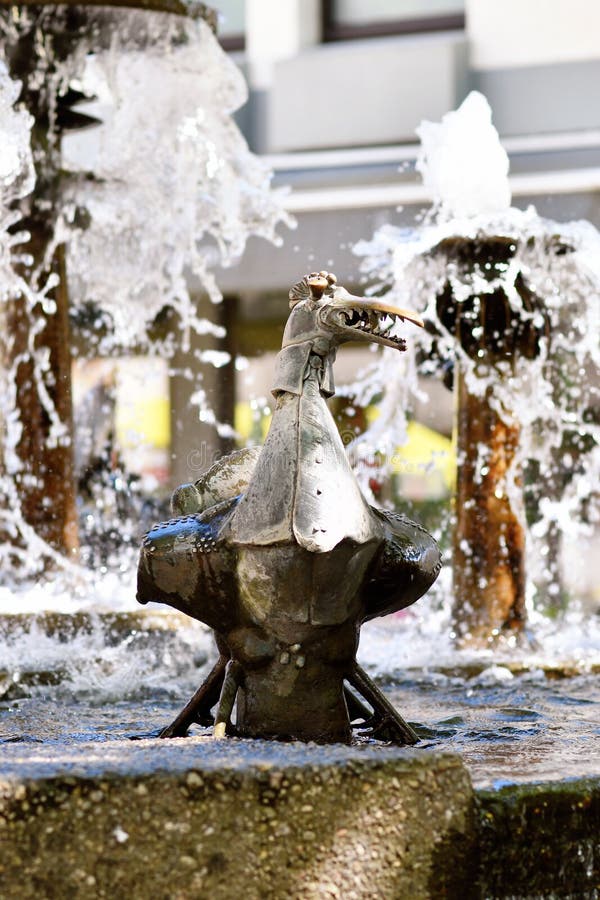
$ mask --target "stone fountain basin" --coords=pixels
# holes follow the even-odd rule
[[[169,721],[198,682],[212,650],[206,635],[178,615],[144,612],[73,616],[55,613],[0,618],[0,632],[6,649],[30,638],[32,649],[49,643],[40,656],[22,661],[17,680],[10,664],[6,669],[4,699],[0,701],[0,838],[3,842],[0,897],[235,897],[242,889],[247,897],[426,897],[591,896],[598,887],[594,861],[600,829],[600,768],[597,758],[599,689],[592,665],[556,664],[531,669],[521,659],[494,666],[488,659],[403,671],[379,680],[423,740],[413,751],[362,740],[352,747],[253,742],[230,739],[216,743],[204,729],[196,728],[190,738],[167,742],[145,737]]]
[[[588,779],[476,791],[459,755],[373,746],[346,747],[272,743],[231,739],[219,743],[203,735],[165,742],[154,739],[66,745],[10,745],[4,748],[0,779],[0,833],[3,846],[0,891],[2,898],[117,897],[282,897],[303,898],[596,896],[598,873],[594,866],[600,844],[600,780]]]
[[[172,719],[200,682],[215,653],[212,639],[204,627],[179,614],[147,609],[97,613],[87,611],[0,615],[0,742],[61,743],[119,740],[135,735],[156,733]],[[436,658],[431,652],[419,667],[414,660],[395,668],[396,647],[402,644],[402,632],[368,626],[363,630],[362,659],[402,713],[414,725],[422,741],[420,749],[460,753],[477,788],[517,781],[542,781],[596,775],[600,769],[596,749],[600,727],[600,687],[597,676],[600,666],[596,657],[547,659],[514,656],[500,659],[489,653]]]

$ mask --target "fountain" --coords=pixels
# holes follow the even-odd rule
[[[36,569],[76,557],[78,543],[73,472],[69,316],[92,331],[105,331],[101,352],[144,346],[152,322],[166,305],[178,313],[184,344],[190,331],[219,333],[218,327],[198,316],[189,293],[190,275],[218,303],[220,296],[210,269],[218,261],[226,265],[239,256],[250,233],[274,239],[274,225],[285,216],[274,194],[269,196],[267,171],[250,153],[228,114],[245,100],[241,76],[218,47],[207,23],[213,15],[202,5],[158,3],[143,11],[72,5],[7,7],[0,17],[1,38],[8,71],[4,75],[6,127],[13,132],[17,117],[21,144],[6,176],[5,203],[16,207],[5,223],[12,233],[7,246],[7,287],[3,310],[4,421],[14,423],[4,450],[3,492],[6,496],[3,554],[27,578]],[[20,94],[29,115],[10,111]],[[168,335],[161,349],[169,357],[174,351]],[[153,96],[153,115],[148,117],[146,102]],[[95,125],[92,137],[79,132]]]
[[[600,518],[593,498],[583,517],[577,505],[593,481],[597,457],[600,347],[597,338],[597,299],[600,286],[599,256],[600,238],[586,222],[566,225],[541,220],[532,208],[523,212],[510,206],[507,158],[498,141],[486,100],[474,92],[438,126],[427,122],[419,129],[423,144],[420,168],[436,202],[433,214],[418,234],[410,235],[387,226],[357,251],[366,256],[365,268],[395,303],[419,296],[428,334],[421,342],[428,371],[439,361],[454,384],[456,414],[457,476],[452,543],[454,609],[453,627],[458,643],[484,646],[500,642],[513,646],[523,637],[526,620],[526,574],[537,592],[539,605],[558,611],[562,589],[561,565],[555,549],[557,530],[565,525],[567,507],[587,529]],[[540,541],[545,542],[543,572],[526,571],[526,557],[531,560]]]
[[[367,624],[362,629],[359,665],[376,676],[388,700],[400,706],[422,743],[413,751],[361,739],[350,745],[277,744],[235,738],[215,742],[201,724],[184,740],[128,739],[158,733],[216,661],[207,630],[169,613],[148,612],[145,628],[133,610],[134,589],[129,569],[93,579],[60,552],[75,547],[36,530],[22,512],[15,488],[23,463],[15,449],[23,433],[12,368],[2,374],[6,439],[2,485],[12,500],[2,513],[3,559],[15,574],[1,592],[2,622],[0,828],[3,842],[1,896],[138,896],[149,891],[167,896],[316,896],[501,896],[566,892],[592,895],[599,800],[594,768],[596,651],[592,634],[585,649],[578,638],[574,677],[546,681],[547,657],[530,654],[499,659],[489,646],[477,656],[443,642],[449,618],[436,597],[421,599],[422,614],[406,612],[391,625]],[[110,42],[106,54],[81,52],[57,80],[95,100],[80,113],[105,124],[60,141],[75,178],[60,187],[60,210],[43,257],[45,265],[68,269],[70,310],[97,326],[96,310],[105,310],[99,344],[107,340],[106,318],[123,346],[147,345],[148,329],[166,300],[189,328],[215,332],[212,322],[200,320],[189,296],[189,271],[217,298],[211,268],[219,253],[232,260],[250,232],[270,236],[281,213],[276,199],[264,192],[268,175],[248,154],[224,113],[239,103],[241,88],[202,22],[186,22],[174,11],[176,22],[163,34],[164,17],[143,28],[144,11],[119,11],[123,37],[135,41],[125,63]],[[7,206],[31,194],[33,179],[27,148],[31,119],[14,108],[18,89],[7,76],[0,99],[5,148],[13,148],[11,167],[3,163],[2,258],[8,300],[24,295],[29,309],[53,314],[65,284],[51,275],[30,285],[16,266],[34,267],[30,256],[19,260],[19,213]],[[553,348],[566,379],[548,399],[574,398],[573,342],[594,357],[592,323],[574,335],[570,316],[582,302],[580,291],[555,296],[545,283],[550,276],[576,283],[585,263],[595,284],[594,232],[560,226],[557,252],[542,266],[544,284],[528,276],[527,287],[549,307]],[[443,222],[422,232],[418,248],[398,243],[396,234],[383,233],[371,255],[381,279],[403,293],[392,275],[410,261],[428,298],[442,294],[449,277],[455,297],[472,298],[488,292],[489,280],[464,285],[444,239],[478,234],[470,211],[461,228]],[[561,499],[572,521],[586,497],[594,453],[563,443],[562,419],[548,403],[553,430],[542,443],[556,455],[573,452],[572,476],[552,485],[528,513],[538,542]],[[517,273],[534,269],[549,232],[533,213],[510,213],[510,231],[502,227],[505,211],[489,234],[517,238],[504,284],[509,303],[515,299]],[[32,344],[38,326],[26,333],[50,442],[68,451],[69,429],[47,390],[50,348]],[[157,81],[147,85],[152,98],[163,97],[166,63],[181,64],[168,105],[178,119],[175,127],[163,130],[128,103],[148,104],[139,67],[143,56],[151,58]],[[530,326],[535,352],[522,354],[532,371],[519,368],[506,383],[518,400],[543,387],[547,363],[545,325]],[[518,413],[522,442],[533,438],[523,458],[544,467],[548,458],[534,440],[535,409],[511,397],[501,409]],[[460,378],[481,401],[470,356],[439,328],[425,339],[461,362]],[[195,33],[205,52],[192,56],[211,63],[201,79],[192,68],[182,31]],[[178,80],[185,76],[205,101],[185,112]],[[572,419],[573,431],[594,438],[593,423]],[[86,135],[104,150],[87,177],[91,159]],[[218,142],[198,141],[205,128],[233,151],[222,155]],[[162,333],[161,350],[169,354],[180,337]],[[141,124],[138,143],[129,143],[131,117]],[[175,219],[155,213],[167,196]],[[563,633],[555,673],[565,674]],[[574,782],[557,784],[567,765]],[[197,142],[203,155],[200,169],[192,151]],[[112,145],[106,137],[112,127],[120,138]],[[146,178],[152,170],[160,176],[152,188]],[[118,226],[118,246],[108,239]],[[443,571],[439,590],[449,590]],[[125,199],[130,176],[133,200]]]

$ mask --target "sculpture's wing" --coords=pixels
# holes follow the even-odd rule
[[[180,516],[156,525],[144,536],[138,568],[137,599],[143,604],[151,601],[164,603],[218,630],[227,629],[236,619],[236,605],[237,595],[235,551],[221,535],[240,498],[225,501],[202,513]]]
[[[253,447],[238,450],[218,460],[195,482],[181,485],[173,492],[171,499],[171,508],[173,513],[178,516],[202,512],[224,501],[229,500],[245,492],[253,473],[262,447]]]
[[[385,538],[378,556],[374,560],[363,595],[365,610],[364,620],[389,614],[410,606],[428,590],[439,574],[441,567],[441,555],[436,542],[423,527],[400,514],[384,511],[371,507],[372,512],[384,527]]]

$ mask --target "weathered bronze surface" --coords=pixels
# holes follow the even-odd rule
[[[424,594],[436,578],[441,566],[437,544],[423,528],[403,516],[371,507],[362,495],[325,400],[334,393],[332,367],[338,345],[351,340],[369,341],[403,350],[406,344],[388,330],[397,318],[422,324],[416,315],[383,303],[353,296],[335,283],[335,277],[324,272],[308,276],[290,290],[291,310],[277,362],[273,390],[277,408],[263,449],[236,452],[215,464],[198,482],[177,488],[171,502],[176,517],[153,528],[144,538],[138,573],[138,601],[161,601],[209,625],[214,631],[221,656],[206,681],[163,736],[183,736],[192,722],[211,723],[215,704],[214,733],[323,742],[350,741],[352,722],[359,721],[369,735],[398,743],[416,743],[417,737],[355,661],[361,623],[406,608]],[[235,726],[230,719],[235,701],[238,705]]]

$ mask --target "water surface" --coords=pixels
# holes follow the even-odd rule
[[[404,715],[415,727],[421,738],[420,749],[457,752],[464,760],[476,785],[485,786],[600,774],[598,751],[600,735],[600,689],[596,675],[583,674],[561,679],[549,679],[540,671],[507,678],[499,667],[491,668],[472,678],[453,677],[432,671],[410,672],[401,680],[388,683],[384,689]],[[155,734],[176,715],[186,698],[164,691],[153,698],[133,696],[94,703],[92,699],[64,696],[53,700],[51,691],[35,691],[37,695],[0,703],[0,744],[19,744],[21,754],[27,745],[65,746],[92,742],[99,744]],[[200,735],[206,730],[194,726],[191,733]]]

